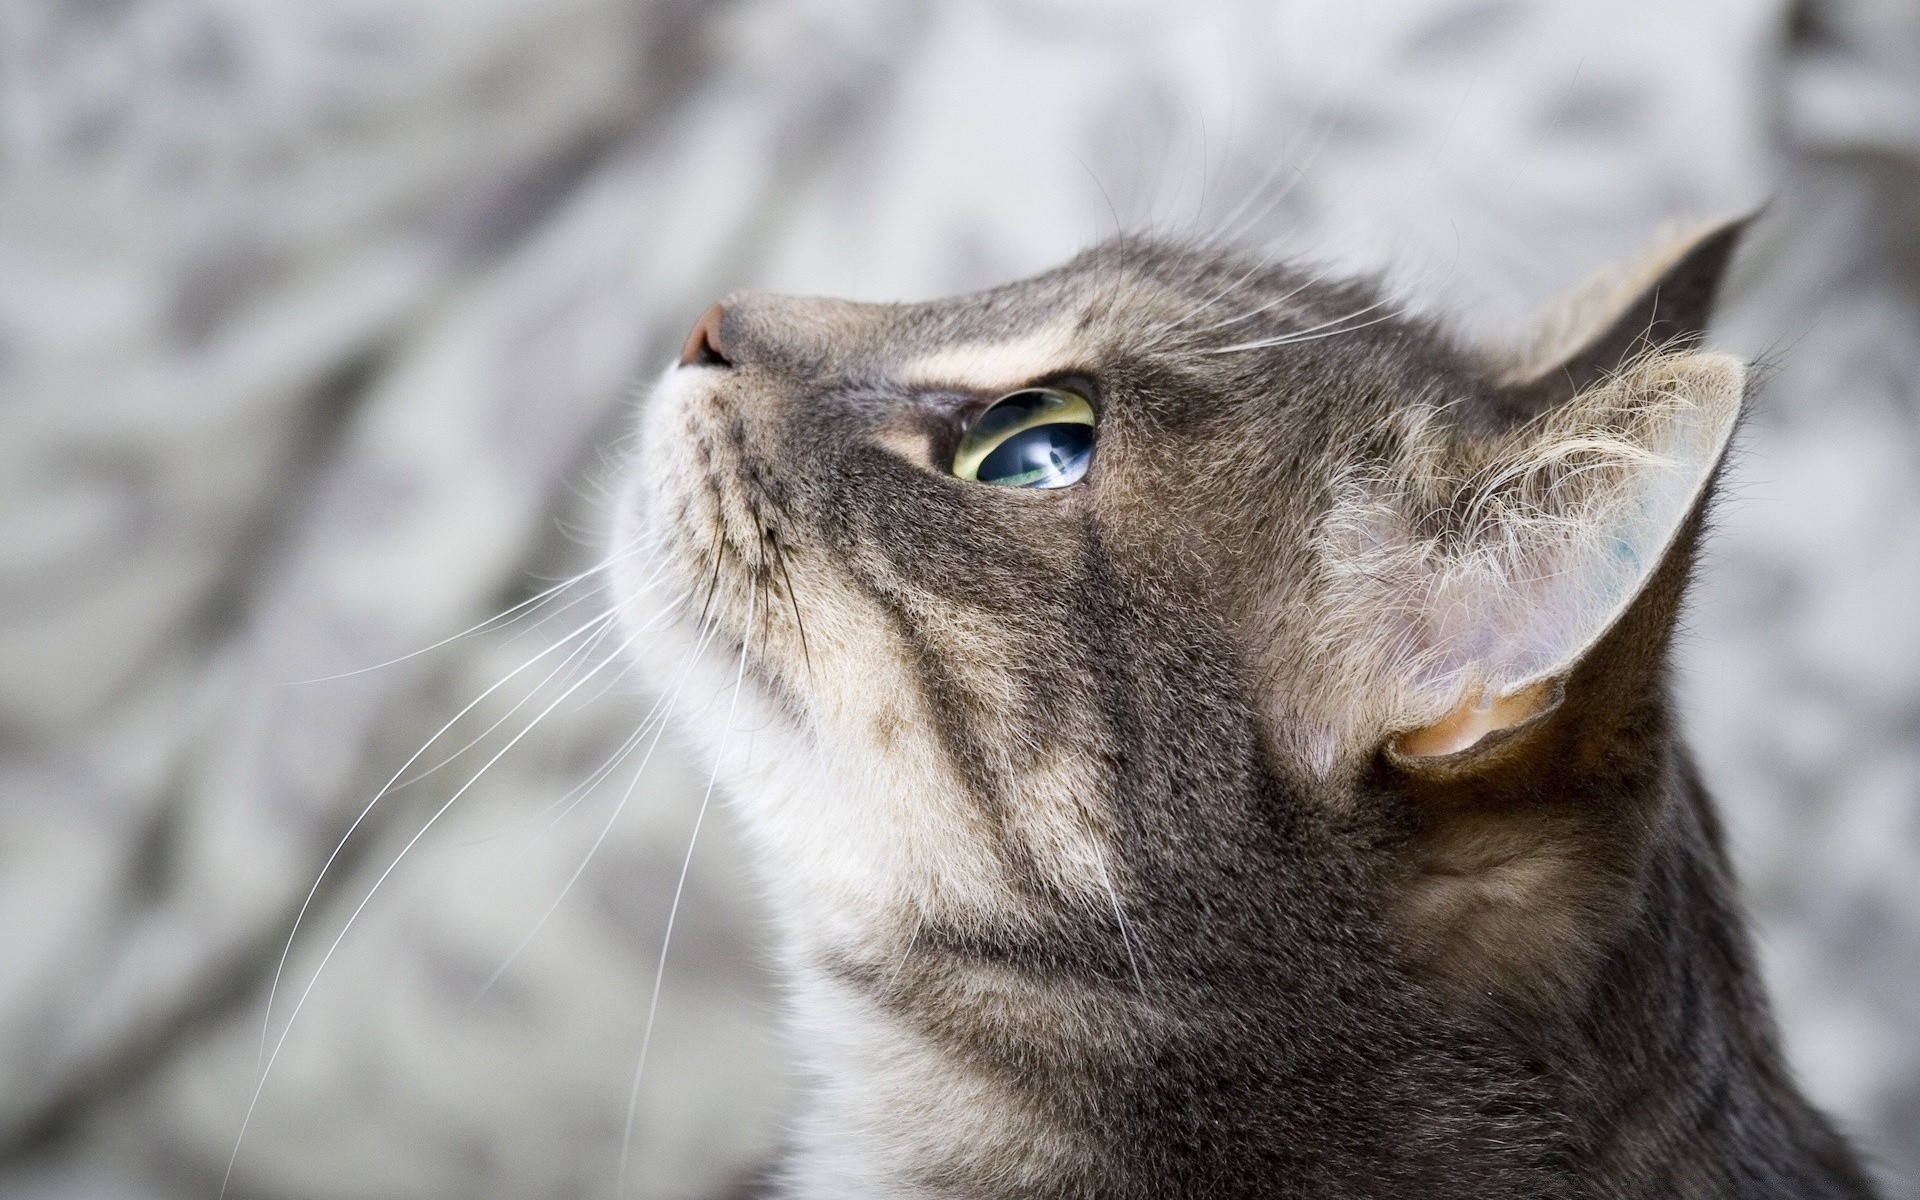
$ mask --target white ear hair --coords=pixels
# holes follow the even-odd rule
[[[1738,416],[1745,385],[1745,367],[1725,354],[1693,353],[1648,357],[1501,437],[1478,443],[1458,437],[1443,411],[1429,406],[1410,415],[1401,461],[1345,480],[1320,537],[1330,641],[1345,641],[1347,670],[1357,668],[1371,694],[1361,705],[1371,719],[1403,731],[1431,725],[1466,707],[1484,709],[1567,673],[1616,622],[1653,576],[1713,477]]]

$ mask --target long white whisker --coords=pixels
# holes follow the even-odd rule
[[[548,623],[577,603],[613,589],[617,581],[608,574],[582,595],[543,615],[516,636],[537,632]],[[626,589],[626,597],[610,606],[617,608],[640,598],[666,582],[665,576],[672,563],[663,556],[645,580]],[[602,564],[597,570],[602,570],[620,560],[616,558]],[[641,549],[654,549],[658,546],[645,546]]]
[[[1272,265],[1279,253],[1277,248],[1270,248],[1261,258],[1238,277],[1178,317],[1154,328],[1148,337],[1158,338],[1212,307],[1241,287],[1256,274]],[[1221,223],[1222,230],[1204,243],[1213,246],[1230,244],[1241,232],[1230,228],[1248,206],[1270,187],[1281,171],[1290,165],[1282,158],[1256,188],[1249,193]],[[1308,169],[1324,147],[1330,124],[1324,127],[1318,142],[1305,161],[1296,167],[1293,179],[1269,197],[1259,210],[1248,217],[1247,228],[1261,221],[1303,181]],[[1281,299],[1291,298],[1300,289]]]
[[[388,794],[404,790],[432,776],[460,759],[487,739],[523,707],[532,702],[542,688],[577,658],[583,656],[616,622],[603,622],[590,640],[568,656],[559,667],[542,679],[524,696],[491,724],[436,763],[412,775],[391,784],[387,789]]]
[[[517,704],[498,720],[440,761],[416,774],[397,782],[390,782],[386,790],[390,792],[402,790],[409,787],[434,774],[459,759],[488,737],[515,712],[530,701],[534,692]],[[676,605],[685,599],[684,595],[677,599],[669,602],[663,607],[663,612],[669,611]],[[635,598],[655,586],[651,580],[634,593]],[[609,680],[606,687],[611,689],[625,674],[625,668],[622,672]],[[650,619],[649,628],[651,623],[658,620],[658,616]],[[595,698],[604,693],[604,688],[602,693],[596,693]],[[436,739],[441,735],[435,734]],[[543,679],[542,684],[547,681]],[[459,719],[457,715],[455,720]]]
[[[1136,986],[1142,997],[1146,997],[1146,991],[1136,955],[1131,928],[1122,908],[1117,892],[1111,880],[1104,851],[1096,851],[1103,884],[1110,900]]]
[[[886,991],[890,993],[904,971],[913,949],[924,927],[926,918],[922,911],[916,918],[916,922],[888,980]]]
[[[607,628],[618,614],[610,611],[589,621],[530,659],[478,695],[451,718],[416,750],[375,794],[352,821],[324,862],[297,912],[271,982],[262,1024],[260,1055],[264,1057],[271,1026],[271,1015],[293,944],[312,903],[334,864],[352,837],[383,797],[387,795],[411,766],[466,715],[519,675],[564,646],[592,630]],[[540,684],[545,684],[567,666],[582,650],[577,646]],[[502,717],[502,722],[523,704],[524,700]]]
[[[550,623],[575,607],[603,595],[611,586],[611,580],[602,579],[572,596],[563,603],[543,613],[514,633],[513,638],[518,638],[537,633]],[[537,610],[530,609],[498,627],[503,629],[510,625],[532,618]]]
[[[540,810],[535,819],[552,817],[535,837],[543,837],[570,814],[586,796],[626,761],[651,728],[655,713],[669,706],[674,696],[664,695],[643,718],[634,731],[592,773]],[[672,602],[673,608],[683,604],[691,595],[684,593]]]
[[[1332,268],[1324,267],[1311,277],[1287,292],[1252,309],[1199,328],[1192,332],[1196,335],[1209,333],[1266,313],[1284,304],[1325,278],[1331,273]]]
[[[533,815],[535,820],[550,818],[534,837],[534,842],[547,835],[577,807],[602,782],[624,764],[651,728],[650,718],[641,723],[592,773]]]
[[[592,567],[561,580],[550,587],[470,627],[419,649],[383,662],[339,673],[290,682],[294,687],[343,679],[383,669],[428,653],[503,622],[510,623],[527,614],[521,610],[532,611],[542,606],[559,593],[627,558],[653,548],[652,543],[638,543]]]
[[[272,1069],[303,1009],[328,964],[375,895],[411,850],[452,806],[496,763],[535,728],[550,713],[629,648],[642,634],[636,630],[612,655],[568,687],[443,803],[405,844],[391,862],[369,888],[323,956],[290,1013],[287,1024],[267,1059],[248,1105],[235,1145],[224,1174],[219,1196],[224,1200],[246,1132]]]
[[[1270,265],[1275,255],[1271,251],[1249,267],[1238,277],[1226,284],[1179,316],[1152,329],[1147,336],[1148,340],[1156,339],[1171,331],[1210,307],[1245,284],[1247,280]]]
[[[532,942],[543,926],[558,908],[585,871],[623,812],[658,748],[668,726],[671,713],[667,709],[668,697],[664,695],[642,721],[638,730],[624,745],[615,762],[624,760],[650,728],[654,736],[624,792],[581,861],[557,895],[526,935],[479,989],[469,1006],[475,1003],[491,989]],[[611,770],[600,774],[603,779]]]
[[[641,1046],[630,1089],[614,1195],[618,1200],[624,1193],[641,1084],[648,1059],[671,940],[697,840],[714,791],[730,738],[742,688],[749,647],[743,639],[731,698],[713,769],[698,809],[670,906],[650,998]],[[750,592],[746,624],[747,639],[751,638],[757,594]]]
[[[1279,248],[1270,248],[1238,277],[1178,317],[1153,329],[1149,337],[1158,338],[1212,307],[1241,287],[1255,275],[1271,266],[1279,256]],[[1303,289],[1296,289],[1281,300],[1291,297]],[[1205,332],[1219,325],[1206,327],[1198,332]]]
[[[1376,303],[1337,320],[1293,334],[1210,349],[1206,353],[1221,354],[1288,345],[1321,338],[1349,334],[1373,325],[1394,319],[1404,314],[1405,308],[1400,308],[1364,322],[1342,328],[1328,328],[1381,306]]]
[[[540,810],[533,819],[551,818],[535,836],[535,840],[543,837],[569,815],[602,782],[628,760],[635,749],[653,726],[656,713],[669,706],[674,697],[668,696],[656,702],[629,736],[590,774]],[[596,693],[596,698],[623,679],[631,669],[631,663]],[[668,603],[667,612],[676,609],[692,597],[684,592]]]

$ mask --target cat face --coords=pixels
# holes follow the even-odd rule
[[[1161,686],[1127,642],[1147,634],[1191,657],[1213,704],[1227,702],[1239,621],[1275,572],[1255,542],[1303,544],[1316,490],[1329,387],[1383,401],[1395,394],[1385,369],[1329,341],[1302,344],[1291,402],[1262,381],[1255,354],[1219,353],[1237,343],[1337,320],[1376,303],[1356,289],[1303,288],[1305,277],[1271,270],[1235,284],[1251,265],[1118,242],[1046,276],[979,296],[901,307],[743,295],[713,310],[652,399],[631,508],[715,630],[703,656],[725,665],[745,652],[744,686],[787,744],[750,755],[739,737],[723,756],[750,773],[750,758],[809,761],[819,780],[739,782],[776,830],[774,853],[787,860],[816,840],[830,844],[803,860],[852,893],[904,891],[915,903],[993,911],[1014,903],[1022,881],[1077,890],[1099,887],[1106,817],[1124,754],[1103,694],[1110,689]],[[1095,420],[1085,477],[1057,489],[998,486],[955,476],[955,452],[1001,396],[1036,386],[1079,399]],[[818,861],[838,848],[864,861],[842,866]]]
[[[1705,314],[1650,307],[1660,288],[1630,287],[1533,357],[1469,352],[1367,287],[1231,255],[1122,238],[1037,278],[969,297],[894,306],[741,294],[713,308],[652,393],[622,510],[620,581],[627,606],[650,626],[642,656],[661,688],[688,690],[707,710],[690,722],[740,802],[774,879],[821,928],[844,931],[907,912],[976,928],[1030,923],[1062,907],[1106,906],[1149,828],[1194,848],[1194,870],[1216,870],[1241,824],[1280,802],[1336,824],[1377,809],[1381,764],[1426,779],[1466,771],[1560,711],[1578,666],[1658,576],[1717,462],[1743,386],[1737,364],[1714,355],[1643,355],[1648,346],[1695,333]],[[1673,296],[1698,275],[1715,280],[1733,235],[1724,227],[1670,247],[1647,271]],[[1010,427],[1041,473],[1030,479],[985,454]]]

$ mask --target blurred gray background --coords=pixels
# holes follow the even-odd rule
[[[1920,7],[1907,0],[1395,0],[1391,3],[1032,0],[787,4],[690,0],[13,0],[0,9],[0,1195],[212,1200],[270,1055],[228,1195],[245,1198],[611,1196],[668,907],[705,780],[668,745],[644,772],[596,774],[644,714],[647,697],[594,655],[537,659],[605,603],[587,584],[525,619],[350,677],[302,683],[422,650],[595,560],[596,514],[637,393],[710,299],[739,285],[893,300],[990,285],[1047,265],[1121,226],[1190,234],[1243,225],[1247,241],[1391,273],[1408,294],[1489,336],[1512,337],[1534,304],[1678,221],[1773,202],[1733,277],[1717,341],[1770,364],[1723,503],[1681,656],[1685,718],[1728,816],[1794,1060],[1807,1085],[1877,1157],[1895,1197],[1920,1197],[1920,68]],[[758,902],[723,819],[697,845],[633,1120],[631,1194],[717,1196],[775,1140],[796,1085],[781,1054]],[[266,997],[295,911],[367,798],[479,695],[408,775],[468,753],[382,801],[324,876],[268,1019]],[[490,760],[390,874],[395,855]]]

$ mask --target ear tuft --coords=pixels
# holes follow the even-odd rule
[[[1740,361],[1719,353],[1647,357],[1571,400],[1495,438],[1469,437],[1443,408],[1426,407],[1410,414],[1397,460],[1348,477],[1321,532],[1319,550],[1326,574],[1325,635],[1344,646],[1342,673],[1373,691],[1360,705],[1383,731],[1400,733],[1405,754],[1454,753],[1490,732],[1533,716],[1542,683],[1564,677],[1623,614],[1660,565],[1710,485],[1739,412],[1746,376]]]
[[[1680,352],[1694,347],[1704,335],[1727,266],[1754,214],[1702,223],[1625,266],[1601,272],[1542,312],[1529,346],[1505,372],[1510,403],[1525,416],[1565,402],[1650,352]]]

